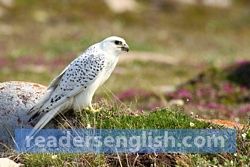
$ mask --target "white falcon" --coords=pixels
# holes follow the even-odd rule
[[[60,75],[55,78],[50,84],[44,96],[39,100],[37,104],[30,109],[29,113],[32,115],[29,121],[32,121],[37,119],[39,120],[34,127],[33,134],[37,133],[41,129],[53,118],[58,114],[64,111],[71,109],[75,111],[80,111],[84,109],[87,109],[94,112],[99,111],[94,109],[91,104],[92,98],[94,94],[98,87],[102,85],[110,76],[116,65],[118,61],[119,55],[124,52],[128,52],[129,48],[127,44],[123,38],[115,36],[112,36],[107,38],[102,41],[91,46],[82,54],[74,60],[62,71]]]

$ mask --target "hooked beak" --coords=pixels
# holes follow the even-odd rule
[[[127,44],[123,44],[123,46],[121,48],[122,51],[124,51],[128,52],[129,50],[129,46]]]

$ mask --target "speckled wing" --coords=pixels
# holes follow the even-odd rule
[[[105,64],[105,58],[104,54],[83,54],[72,62],[66,69],[65,71],[60,74],[57,78],[53,80],[48,89],[48,92],[51,88],[50,96],[46,101],[41,107],[39,110],[32,113],[33,114],[38,115],[34,117],[36,117],[41,114],[40,113],[47,112],[48,112],[53,109],[64,103],[72,97],[73,97],[80,93],[90,85],[91,85],[98,76],[103,69]],[[39,113],[40,114],[36,114],[38,111]]]
[[[54,78],[48,87],[44,96],[37,102],[35,106],[34,106],[29,110],[28,114],[33,115],[38,112],[45,103],[51,96],[51,95],[56,88],[60,82],[60,81],[64,74],[67,70],[69,68],[69,64],[56,78]]]

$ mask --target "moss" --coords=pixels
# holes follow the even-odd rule
[[[181,109],[177,108],[175,109],[161,109],[141,115],[137,116],[127,115],[113,115],[112,112],[108,111],[101,112],[99,116],[98,114],[95,119],[94,119],[94,117],[89,117],[90,123],[93,127],[99,128],[103,128],[126,129],[166,129],[170,128],[173,129],[186,128],[190,128],[190,122],[193,122],[195,124],[195,128],[204,128],[208,127],[208,123],[201,122],[188,116],[180,111]],[[95,124],[93,120],[94,120],[99,120]]]

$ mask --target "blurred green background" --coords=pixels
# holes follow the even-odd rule
[[[34,82],[46,85],[76,57],[90,45],[97,42],[110,35],[116,35],[125,38],[131,49],[129,54],[123,55],[114,73],[98,94],[107,94],[113,96],[120,92],[133,88],[161,92],[176,86],[194,77],[199,73],[212,66],[223,67],[236,61],[249,59],[250,47],[250,4],[248,0],[225,0],[221,1],[211,0],[130,0],[124,1],[100,0],[95,1],[83,0],[45,0],[41,1],[31,0],[0,0],[0,82],[16,80]]]

